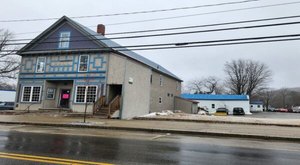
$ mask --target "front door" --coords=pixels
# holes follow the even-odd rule
[[[69,89],[63,89],[61,90],[60,101],[60,107],[65,108],[69,108],[69,101],[71,96],[70,93],[71,90]]]

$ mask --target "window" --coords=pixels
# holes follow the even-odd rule
[[[151,73],[150,80],[151,85],[152,83],[152,75]]]
[[[89,56],[87,55],[81,55],[79,61],[79,71],[82,72],[86,72],[88,69],[88,64]]]
[[[76,89],[76,97],[75,102],[78,103],[84,103],[86,102],[91,103],[95,101],[96,100],[97,92],[97,86],[77,86]]]
[[[260,105],[257,105],[257,108],[260,108]]]
[[[163,78],[160,74],[160,80],[159,78],[160,84],[160,86],[163,86]]]
[[[70,32],[62,32],[60,33],[59,44],[59,48],[69,48],[70,36]]]
[[[180,84],[177,80],[176,85],[176,90],[179,90],[180,88]]]
[[[47,94],[46,98],[49,99],[54,99],[55,97],[55,89],[53,88],[48,88],[47,90]]]
[[[39,102],[40,100],[41,91],[41,87],[39,86],[24,86],[23,89],[22,101],[25,102]]]
[[[213,110],[215,108],[215,104],[213,104],[211,106]]]
[[[163,98],[159,97],[159,104],[162,104],[162,99]]]
[[[43,73],[45,69],[45,57],[38,57],[37,59],[36,72],[41,73]]]

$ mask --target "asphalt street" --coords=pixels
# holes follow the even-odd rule
[[[61,128],[45,127],[23,126],[19,126],[0,126],[0,164],[71,164],[77,162],[77,164],[91,164],[94,162],[99,162],[113,164],[200,164],[208,165],[231,164],[247,164],[245,165],[262,164],[273,165],[286,164],[291,165],[300,163],[300,143],[272,141],[243,139],[201,137],[189,136],[182,136],[170,134],[157,134],[134,132],[104,130],[73,128]]]

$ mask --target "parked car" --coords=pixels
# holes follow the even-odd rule
[[[16,103],[12,102],[1,102],[0,105],[0,110],[14,110],[14,104]]]
[[[244,109],[240,107],[234,107],[233,110],[233,115],[245,115]]]
[[[218,116],[227,116],[228,114],[228,109],[224,108],[217,108],[215,115]]]
[[[292,109],[293,112],[296,113],[300,113],[300,106],[293,106]]]
[[[288,112],[288,109],[284,108],[278,108],[277,107],[276,112]]]
[[[276,109],[272,107],[269,107],[267,110],[267,111],[272,112],[276,112]]]

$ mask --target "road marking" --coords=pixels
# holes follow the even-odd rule
[[[22,154],[18,154],[10,153],[0,152],[0,158],[6,158],[20,160],[24,160],[38,162],[49,163],[67,165],[83,165],[87,164],[94,165],[111,165],[113,164],[98,162],[85,161],[77,160],[67,159],[51,157],[39,156]]]

